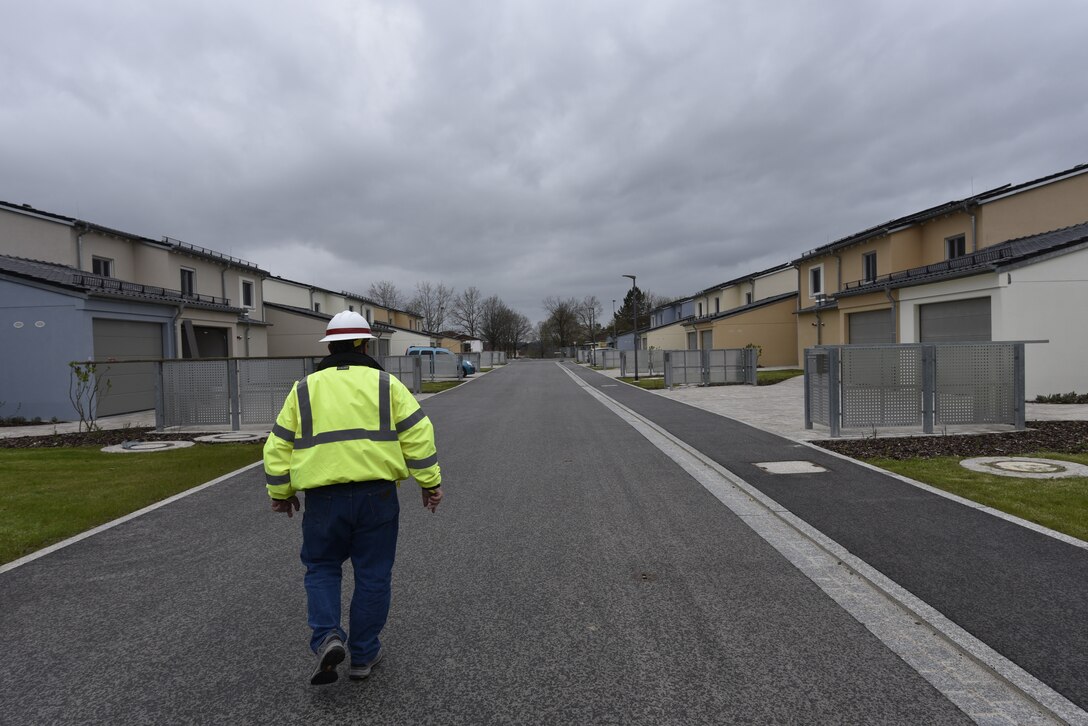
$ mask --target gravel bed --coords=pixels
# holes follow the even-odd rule
[[[40,436],[26,436],[14,438],[0,439],[0,448],[52,448],[86,446],[98,446],[102,447],[117,445],[132,441],[193,441],[199,437],[207,435],[207,432],[195,433],[158,433],[152,428],[133,427],[124,429],[109,429],[91,432],[73,433],[47,434]],[[237,442],[244,444],[263,446],[264,439],[252,442]]]

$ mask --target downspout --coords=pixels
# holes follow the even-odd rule
[[[83,269],[82,239],[90,230],[84,226],[82,231],[77,234],[77,263],[76,268],[82,271]]]
[[[893,332],[895,336],[895,342],[899,343],[898,326],[898,310],[899,312],[898,300],[893,297],[891,293],[890,287],[886,286],[884,289],[887,299],[892,303],[893,325]]]
[[[174,358],[181,358],[181,349],[179,345],[180,335],[178,328],[178,322],[185,309],[185,302],[180,302],[177,307],[177,310],[173,318],[171,327],[173,340],[173,348]]]
[[[971,218],[971,236],[972,244],[971,251],[972,253],[978,251],[977,238],[977,213],[973,211],[969,211],[969,204],[964,202],[963,209]]]

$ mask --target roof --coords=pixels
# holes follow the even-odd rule
[[[1088,164],[1080,164],[1068,169],[1016,185],[1006,184],[963,199],[950,201],[903,217],[897,218],[832,242],[804,253],[801,257],[793,261],[794,264],[809,258],[826,254],[834,250],[888,234],[894,231],[937,218],[968,207],[976,206],[1066,178],[1088,173]]]
[[[1088,244],[1088,222],[1039,234],[1018,238],[985,248],[974,253],[933,264],[896,272],[878,277],[872,281],[848,283],[845,290],[838,292],[835,297],[851,296],[889,288],[897,288],[979,274],[1022,265],[1036,258],[1069,252]]]
[[[160,247],[164,247],[195,256],[247,269],[266,276],[267,272],[254,263],[209,249],[164,236],[161,241],[100,225],[73,217],[69,217],[37,209],[28,204],[16,204],[0,200],[0,208],[53,221],[70,226]]]
[[[761,271],[744,275],[733,279],[704,289],[696,293],[693,297],[697,297],[703,295],[708,294],[714,291],[763,276],[791,268],[793,266],[793,262],[786,262]]]
[[[308,308],[304,308],[290,305],[265,301],[263,306],[270,308],[315,319],[325,322],[332,320],[333,314],[314,311]],[[385,323],[377,321],[369,321],[372,331],[385,332],[391,332],[393,327]]]
[[[684,325],[689,326],[703,323],[730,317],[796,297],[800,294],[796,290],[781,294],[760,299],[748,304],[725,311],[697,318],[689,318],[685,319]]]
[[[92,274],[70,266],[4,255],[0,255],[0,272],[19,278],[34,281],[84,293],[96,297],[121,298],[134,298],[157,302],[166,302],[172,304],[183,304],[189,307],[242,313],[246,309],[229,305],[227,299],[204,295],[185,295],[177,290],[128,282],[115,278]]]

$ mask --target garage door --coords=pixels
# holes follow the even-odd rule
[[[889,309],[848,314],[849,338],[849,344],[873,344],[896,343],[895,323],[893,310]]]
[[[155,409],[155,380],[156,370],[153,363],[122,363],[127,360],[148,359],[161,359],[163,352],[163,325],[158,323],[138,322],[119,320],[93,319],[94,359],[99,362],[98,371],[109,384],[109,390],[102,387],[96,415],[101,416]]]
[[[919,307],[919,341],[924,342],[991,341],[991,306],[989,297],[984,297],[923,305]]]

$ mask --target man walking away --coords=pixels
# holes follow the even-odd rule
[[[264,468],[272,510],[292,516],[299,508],[298,491],[306,492],[301,559],[306,568],[305,581],[312,649],[319,659],[309,681],[314,685],[332,683],[338,679],[338,667],[350,650],[349,678],[359,680],[367,677],[383,655],[379,637],[388,617],[399,517],[397,483],[412,475],[421,487],[423,506],[434,513],[443,496],[433,429],[411,392],[396,378],[389,375],[365,350],[372,335],[368,321],[359,313],[344,311],[331,318],[321,342],[327,342],[330,355],[321,361],[316,372],[295,383],[264,447]],[[341,587],[343,563],[351,558],[355,583],[350,608],[348,633],[341,627]]]

